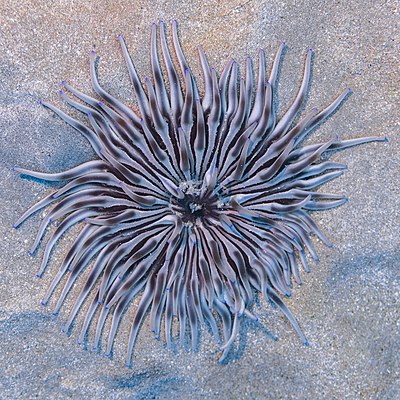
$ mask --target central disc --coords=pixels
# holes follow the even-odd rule
[[[173,196],[171,199],[171,210],[180,218],[183,223],[191,225],[200,225],[204,223],[204,221],[210,217],[217,215],[217,209],[216,196],[212,192],[204,191],[201,190],[202,182],[198,181],[194,181],[185,181],[180,183],[179,188],[184,195],[182,198],[177,198]]]

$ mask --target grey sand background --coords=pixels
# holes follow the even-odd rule
[[[399,55],[399,1],[186,1],[48,1],[4,0],[0,2],[0,174],[1,183],[0,336],[0,399],[150,399],[212,399],[395,399],[399,398],[399,159],[400,98]],[[178,19],[181,43],[195,75],[201,77],[196,45],[202,44],[211,64],[220,72],[230,56],[242,63],[248,53],[256,60],[259,47],[265,47],[269,67],[277,47],[283,39],[288,44],[279,82],[279,105],[281,114],[289,105],[299,87],[306,50],[311,46],[315,51],[313,78],[306,110],[326,105],[348,85],[354,93],[339,111],[309,139],[315,143],[337,134],[344,139],[373,135],[387,136],[390,142],[365,145],[334,155],[331,159],[349,164],[344,176],[329,184],[326,191],[348,194],[350,202],[341,208],[315,215],[315,219],[335,245],[331,250],[318,241],[314,242],[321,261],[311,265],[312,273],[303,276],[303,287],[296,286],[288,303],[309,339],[310,347],[303,346],[287,320],[278,312],[262,302],[258,314],[263,325],[246,323],[228,364],[218,365],[216,347],[207,331],[203,332],[199,352],[167,351],[162,341],[153,340],[146,323],[139,336],[133,369],[125,369],[124,357],[129,321],[127,316],[118,337],[113,361],[76,345],[78,327],[67,337],[59,331],[72,303],[68,300],[58,319],[50,314],[54,301],[46,308],[40,307],[40,301],[73,237],[73,232],[62,240],[44,277],[40,280],[33,277],[40,264],[41,251],[32,259],[27,252],[36,232],[41,212],[31,218],[16,231],[11,225],[26,208],[51,191],[51,185],[45,186],[34,180],[22,179],[9,169],[14,165],[45,171],[61,171],[95,157],[89,146],[79,134],[38,104],[42,98],[67,110],[56,94],[63,78],[83,92],[91,93],[88,55],[93,46],[101,58],[99,72],[102,86],[129,104],[135,104],[116,34],[124,35],[139,74],[143,77],[150,72],[148,53],[150,24],[160,19],[167,21]]]

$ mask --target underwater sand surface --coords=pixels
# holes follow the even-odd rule
[[[399,274],[400,222],[399,199],[400,145],[399,4],[395,1],[346,1],[323,5],[318,1],[189,1],[185,3],[166,1],[75,2],[71,0],[53,4],[11,0],[0,2],[0,126],[1,207],[0,296],[0,399],[168,399],[188,399],[400,399],[399,362]],[[100,58],[99,77],[103,86],[126,103],[134,104],[131,86],[116,35],[122,32],[141,78],[150,73],[148,50],[151,23],[160,19],[169,22],[177,18],[183,49],[195,76],[201,77],[196,45],[202,44],[211,64],[220,72],[228,58],[234,57],[243,69],[245,56],[249,54],[256,59],[259,46],[265,49],[269,67],[278,45],[284,39],[288,45],[279,80],[279,108],[282,113],[289,105],[299,87],[306,51],[310,46],[315,52],[311,87],[306,110],[325,106],[348,86],[354,92],[337,113],[309,138],[311,144],[338,134],[343,139],[374,135],[387,136],[389,143],[374,143],[346,150],[333,156],[333,161],[346,163],[349,168],[343,176],[327,185],[323,191],[346,194],[351,201],[338,209],[314,214],[315,219],[334,245],[331,250],[315,239],[314,244],[321,261],[310,264],[311,274],[302,273],[303,286],[296,286],[288,303],[311,344],[305,348],[290,324],[280,312],[260,300],[261,308],[256,310],[262,324],[245,322],[227,363],[220,366],[215,345],[207,330],[202,331],[199,350],[192,353],[178,347],[175,351],[166,350],[163,338],[155,340],[144,323],[136,346],[132,370],[124,367],[125,345],[129,331],[129,317],[124,319],[118,335],[113,360],[76,345],[80,319],[69,337],[59,331],[73,303],[70,298],[57,318],[51,314],[55,296],[46,309],[39,304],[77,229],[62,239],[43,278],[35,279],[43,248],[32,259],[27,253],[35,235],[42,212],[37,213],[15,231],[11,225],[29,206],[52,191],[52,185],[22,178],[10,169],[13,165],[50,172],[61,171],[95,157],[85,139],[38,103],[41,98],[68,111],[57,94],[62,78],[83,92],[92,94],[89,73],[89,52],[94,46]]]

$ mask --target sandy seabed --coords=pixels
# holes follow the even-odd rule
[[[400,59],[399,5],[397,1],[213,1],[79,1],[40,2],[0,0],[0,165],[1,169],[0,334],[0,399],[7,399],[264,399],[400,399],[399,364],[399,197]],[[219,365],[216,346],[207,331],[203,332],[198,352],[167,351],[163,340],[154,340],[145,322],[136,345],[132,370],[123,366],[129,320],[121,326],[113,361],[91,351],[83,351],[76,343],[78,328],[69,337],[59,332],[72,302],[67,303],[58,317],[51,316],[51,307],[44,308],[39,304],[76,230],[62,240],[44,277],[34,279],[43,249],[32,258],[27,255],[42,213],[32,217],[16,231],[11,226],[27,207],[51,192],[51,185],[43,185],[36,180],[22,179],[10,169],[14,165],[51,172],[63,170],[95,157],[86,141],[75,131],[38,104],[42,98],[67,110],[56,94],[63,78],[84,92],[91,93],[88,55],[94,45],[101,59],[99,74],[103,86],[128,104],[135,102],[116,35],[123,33],[140,76],[150,73],[148,52],[150,24],[160,19],[168,22],[177,19],[183,48],[195,75],[201,76],[196,45],[202,44],[211,64],[220,72],[230,56],[242,64],[247,53],[256,59],[259,46],[265,48],[269,67],[278,44],[284,39],[288,45],[279,82],[279,106],[281,114],[288,106],[299,86],[306,50],[311,46],[315,52],[312,81],[306,110],[327,105],[348,86],[353,92],[342,108],[309,138],[315,142],[337,134],[343,139],[374,135],[388,136],[389,143],[373,143],[336,154],[332,159],[350,166],[344,176],[329,184],[329,191],[346,194],[351,201],[341,208],[315,214],[314,218],[335,245],[331,250],[318,241],[313,242],[321,261],[311,265],[312,273],[303,276],[303,287],[295,286],[292,298],[287,302],[308,337],[311,346],[304,347],[289,323],[280,313],[262,302],[258,313],[261,324],[245,323],[227,363]]]

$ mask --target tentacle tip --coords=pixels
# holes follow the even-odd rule
[[[95,55],[95,51],[93,48],[90,53],[92,54],[90,55]]]
[[[67,84],[65,80],[62,80],[61,83],[64,87],[66,84]]]
[[[383,139],[384,142],[389,142],[389,140],[387,136],[385,135]]]
[[[62,89],[59,89],[59,94],[62,95],[64,93]]]
[[[111,352],[107,352],[103,355],[107,358],[111,358]]]
[[[329,243],[327,244],[328,248],[333,248],[334,247],[332,243]]]
[[[132,367],[132,363],[130,362],[126,362],[125,364],[126,368],[127,368],[131,369]]]
[[[271,84],[268,80],[265,85],[268,86],[272,85]]]
[[[120,32],[117,36],[118,39],[122,39],[122,35]]]
[[[57,316],[58,314],[58,309],[57,311],[56,309],[52,311],[52,315]]]
[[[34,251],[30,250],[26,253],[30,256],[33,257],[34,255]]]
[[[97,304],[100,305],[102,305],[102,301],[100,300],[98,300]]]
[[[44,103],[43,99],[42,101],[41,99],[39,102],[40,105],[43,105]]]
[[[42,277],[42,273],[36,273],[35,276],[37,278],[41,278]]]
[[[287,45],[286,44],[286,41],[282,41],[281,44],[283,46]]]
[[[78,345],[82,345],[83,343],[83,341],[82,341],[79,339],[78,338],[77,343]]]
[[[313,51],[313,50],[310,46],[309,51],[311,54]]]
[[[11,225],[13,226],[12,227],[15,229],[17,229],[18,225],[15,223]]]
[[[91,111],[88,111],[87,114],[89,116],[93,115],[92,114]]]
[[[347,88],[347,93],[351,93],[352,91],[350,87]]]
[[[306,340],[304,340],[303,344],[305,345],[303,346],[309,347],[310,345],[308,341]]]
[[[66,331],[65,327],[63,327],[59,330],[61,331],[59,332],[66,333]]]
[[[105,310],[109,310],[110,308],[110,306],[109,305],[105,305],[104,309],[105,307]]]
[[[103,106],[103,102],[99,101],[98,104],[101,108]]]
[[[92,346],[91,350],[93,351],[97,351],[97,346]]]
[[[43,300],[42,299],[41,304],[42,306],[46,306],[47,305],[47,301]]]

